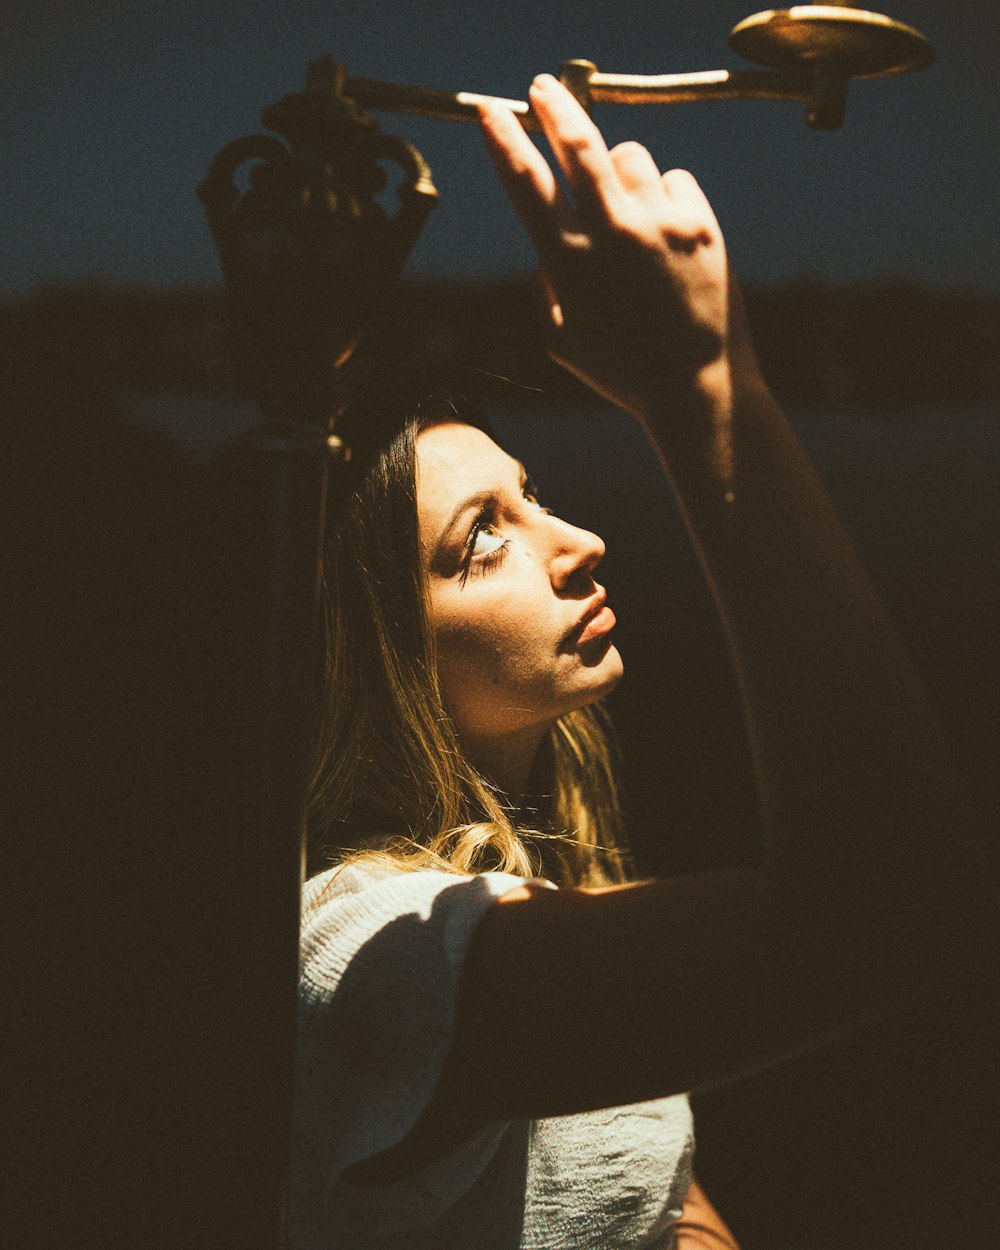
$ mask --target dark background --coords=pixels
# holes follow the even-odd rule
[[[235,1244],[242,1214],[218,1199],[234,1155],[251,1166],[256,1151],[211,1116],[212,1083],[239,1084],[222,1039],[227,1013],[244,1009],[222,979],[217,915],[243,848],[207,839],[179,741],[191,721],[188,660],[177,642],[190,570],[182,556],[206,453],[256,420],[229,354],[213,250],[193,190],[220,144],[256,128],[261,106],[302,84],[306,60],[331,51],[359,75],[523,96],[532,74],[576,55],[636,73],[736,65],[724,35],[753,6],[570,3],[487,5],[379,0],[369,4],[9,5],[4,14],[4,266],[2,271],[4,559],[13,576],[6,755],[13,792],[8,949],[24,994],[15,1021],[17,1098],[5,1144],[17,1205],[11,1245],[131,1244]],[[989,81],[995,19],[988,4],[911,1],[892,14],[926,31],[938,49],[938,66],[913,78],[854,85],[843,132],[812,134],[794,105],[751,103],[600,112],[611,137],[639,136],[663,165],[686,164],[702,178],[725,228],[767,367],[910,644],[990,829],[996,829],[1000,688],[995,630],[1000,596],[995,490],[1000,302],[996,222],[998,103]],[[415,278],[390,311],[385,351],[419,378],[458,375],[488,403],[510,448],[526,460],[551,505],[608,538],[607,573],[629,675],[615,699],[637,856],[646,871],[686,871],[752,858],[756,835],[746,754],[721,638],[674,508],[637,433],[622,417],[594,408],[543,363],[522,282],[533,262],[470,127],[385,117],[383,127],[417,142],[431,163],[443,198],[407,269]],[[963,987],[833,1050],[698,1100],[699,1173],[747,1250],[996,1245],[997,999],[987,956]]]
[[[86,7],[63,0],[10,0],[0,26],[4,55],[0,164],[5,169],[3,290],[22,291],[40,283],[82,278],[159,287],[215,283],[218,266],[193,193],[215,151],[232,137],[256,128],[262,105],[303,86],[306,61],[332,53],[352,75],[523,98],[532,75],[584,56],[606,71],[649,73],[747,66],[726,47],[728,31],[755,8],[741,0],[665,3],[661,0],[508,0],[503,4],[449,0],[303,0],[278,5],[264,0],[92,0]],[[946,286],[997,289],[1000,248],[994,223],[1000,172],[996,156],[1000,106],[991,81],[997,16],[989,0],[899,0],[891,15],[924,31],[938,51],[937,65],[922,74],[853,84],[844,130],[814,134],[801,123],[801,107],[785,103],[705,104],[659,110],[603,108],[600,119],[612,140],[635,136],[649,145],[661,166],[686,165],[702,180],[724,228],[738,270],[747,281],[783,282],[804,276],[840,282],[890,275]],[[444,200],[412,259],[411,272],[465,279],[530,268],[530,251],[504,199],[484,192],[494,179],[473,126],[408,119],[391,125],[425,152]]]

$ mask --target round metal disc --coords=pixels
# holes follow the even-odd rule
[[[879,13],[831,5],[808,4],[780,10],[770,10],[753,15],[740,22],[731,32],[730,45],[737,53],[754,62],[787,72],[801,71],[810,63],[819,62],[835,65],[849,76],[865,78],[904,73],[924,68],[934,61],[934,49],[920,32]]]

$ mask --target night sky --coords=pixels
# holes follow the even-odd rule
[[[141,0],[11,1],[0,18],[4,49],[0,151],[4,179],[2,293],[26,292],[41,284],[87,280],[136,286],[216,285],[219,269],[194,191],[215,151],[230,139],[258,129],[261,107],[302,85],[307,61],[332,53],[355,75],[523,98],[532,75],[583,55],[610,72],[653,72],[748,67],[727,46],[728,30],[757,7],[752,0],[702,0],[684,5],[656,0],[509,0],[496,4],[435,0],[299,0],[284,6],[257,0],[179,0],[164,6]],[[704,104],[652,109],[598,107],[597,116],[611,139],[638,137],[664,166],[685,165],[698,174],[718,211],[738,270],[750,281],[778,282],[808,276],[839,282],[897,276],[942,286],[1000,290],[1000,234],[998,228],[1000,101],[989,79],[995,58],[995,10],[984,0],[897,0],[890,13],[924,31],[937,48],[935,67],[910,77],[853,84],[845,129],[835,134],[810,132],[795,104],[754,102]],[[443,199],[410,262],[410,273],[464,278],[526,271],[532,258],[471,126],[382,114],[382,126],[417,143],[430,163]]]

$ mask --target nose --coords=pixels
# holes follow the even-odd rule
[[[596,534],[553,517],[552,521],[556,528],[550,565],[550,575],[554,589],[570,594],[577,588],[582,594],[590,593],[592,586],[592,573],[604,556],[606,548],[604,541]]]

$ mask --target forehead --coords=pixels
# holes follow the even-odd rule
[[[482,431],[472,426],[454,422],[432,425],[420,433],[416,445],[418,507],[422,520],[430,521],[436,516],[445,516],[463,499],[477,492],[519,482],[522,467]]]

